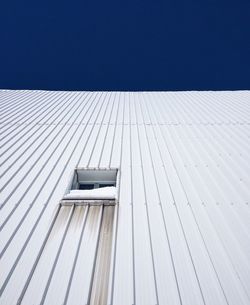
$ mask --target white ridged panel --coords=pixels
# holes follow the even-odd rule
[[[75,212],[64,221],[53,245],[43,248],[60,200],[64,195],[76,166],[88,167],[118,167],[120,176],[119,205],[116,210],[116,224],[114,228],[108,290],[108,304],[157,304],[210,305],[219,304],[250,305],[250,187],[250,91],[193,92],[51,92],[22,90],[18,91],[1,90],[0,94],[1,138],[0,162],[1,166],[1,268],[0,287],[2,295],[1,304],[16,305],[19,297],[23,300],[22,304],[43,302],[47,304],[55,303],[62,304],[67,296],[69,304],[85,304],[89,299],[96,242],[90,241],[87,229],[88,217],[92,215],[96,222],[94,240],[98,238],[101,221],[101,213],[94,213],[94,208],[75,208],[81,215],[79,226],[69,220],[78,216]],[[76,269],[73,277],[68,280],[73,268],[72,261],[75,257]],[[58,251],[66,255],[54,256]],[[81,232],[83,240],[79,243]]]

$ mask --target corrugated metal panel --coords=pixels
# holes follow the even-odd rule
[[[1,111],[1,242],[1,304],[39,304],[76,304],[97,303],[96,299],[90,296],[91,287],[110,304],[188,304],[250,304],[250,174],[250,91],[221,92],[49,92],[25,91],[2,91],[0,99]],[[83,167],[120,167],[119,207],[115,206],[112,241],[103,243],[101,249],[111,249],[111,257],[98,255],[96,247],[100,229],[102,211],[100,207],[62,207],[58,215],[58,205],[66,189],[76,165]],[[95,258],[100,274],[108,277],[108,281],[92,274]],[[101,272],[101,267],[107,268],[110,258],[110,272]],[[106,257],[108,264],[101,263]],[[103,281],[106,286],[100,290]]]

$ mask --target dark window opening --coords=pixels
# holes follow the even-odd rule
[[[82,190],[89,190],[99,188],[106,187],[110,187],[115,186],[115,183],[111,183],[113,184],[109,183],[110,184],[99,183],[92,184],[88,183],[90,184],[79,184],[79,189]]]
[[[79,187],[79,189],[84,190],[89,190],[94,189],[94,186],[96,185],[92,184],[80,184]]]
[[[99,184],[99,188],[104,187],[111,187],[116,185],[114,184]]]

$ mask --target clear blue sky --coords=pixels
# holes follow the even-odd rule
[[[2,1],[0,7],[0,88],[25,89],[84,90],[195,90],[250,89],[250,0],[245,0],[197,0],[193,1],[183,0],[107,0],[55,1],[51,0],[29,1]]]

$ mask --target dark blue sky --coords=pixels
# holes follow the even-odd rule
[[[35,1],[9,1],[0,5],[0,56],[1,60],[0,71],[0,88],[25,89],[84,90],[195,90],[250,89],[250,0],[194,0],[109,0],[55,1],[51,0]]]

